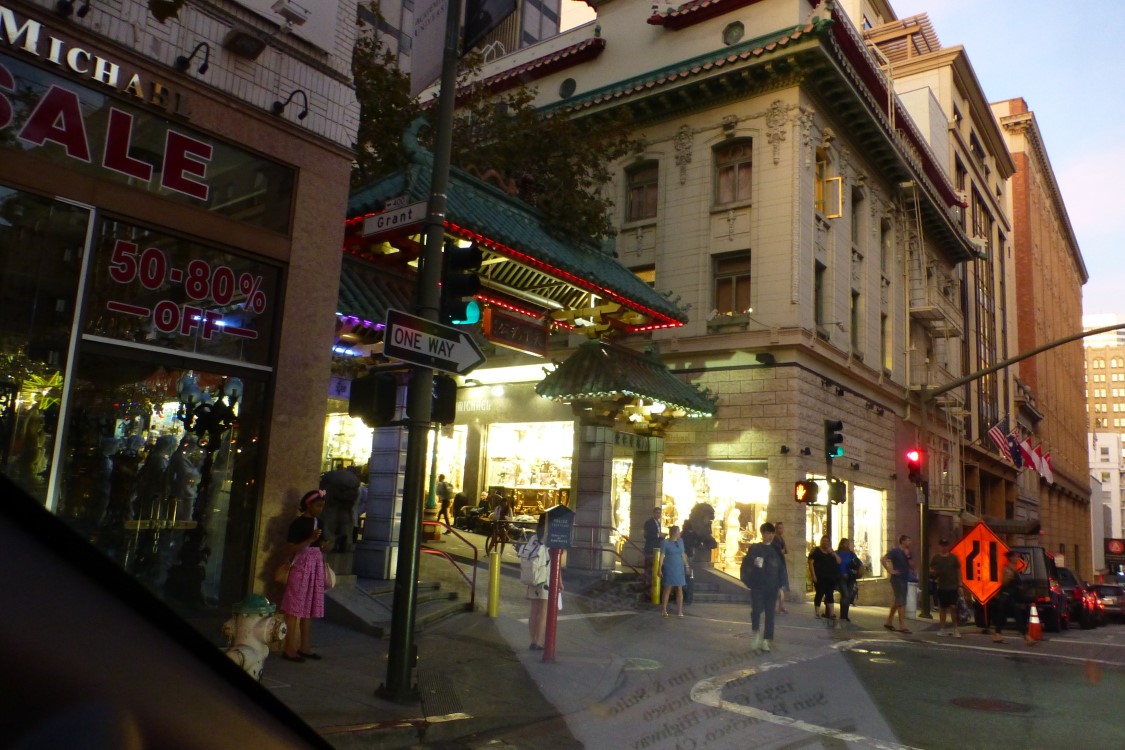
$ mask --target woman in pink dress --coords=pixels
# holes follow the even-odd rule
[[[323,535],[319,518],[325,507],[324,489],[306,493],[300,501],[301,515],[290,524],[287,539],[287,554],[293,561],[279,610],[285,615],[287,630],[282,658],[289,661],[301,662],[322,659],[311,647],[311,619],[324,617],[325,568],[322,550],[328,546],[329,540]]]

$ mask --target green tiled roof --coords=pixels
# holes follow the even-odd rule
[[[392,274],[363,262],[351,259],[345,254],[341,275],[338,296],[337,313],[346,316],[353,316],[361,321],[377,325],[385,322],[387,310],[391,308],[407,311],[414,309],[412,302],[415,292],[416,282]]]
[[[474,232],[504,247],[489,247],[488,251],[541,271],[562,271],[555,277],[605,299],[611,299],[649,315],[656,325],[678,326],[688,321],[686,312],[667,296],[649,286],[613,257],[611,246],[565,239],[549,232],[542,214],[531,206],[461,169],[451,168],[447,201],[446,222],[450,233]],[[388,199],[406,195],[410,202],[427,201],[430,191],[433,156],[408,136],[405,140],[413,162],[406,168],[354,191],[349,199],[348,216],[355,217],[381,210]]]
[[[538,395],[552,400],[568,402],[583,399],[612,398],[627,396],[663,403],[674,410],[681,410],[689,417],[713,416],[715,409],[714,397],[682,381],[669,371],[657,354],[637,351],[603,341],[592,340],[582,344],[575,353],[545,377],[535,388]]]

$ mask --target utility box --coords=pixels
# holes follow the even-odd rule
[[[563,505],[556,505],[543,511],[547,515],[546,538],[545,544],[549,548],[567,549],[572,545],[573,537],[575,511]]]

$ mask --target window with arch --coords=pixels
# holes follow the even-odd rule
[[[659,164],[655,161],[646,161],[626,169],[626,213],[625,220],[629,222],[655,218],[657,214],[657,197]]]
[[[714,149],[715,167],[715,204],[720,205],[749,201],[752,193],[752,139],[741,139]]]

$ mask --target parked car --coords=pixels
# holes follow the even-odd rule
[[[1103,606],[1108,619],[1125,620],[1125,584],[1098,583],[1091,584],[1090,588],[1098,597]]]
[[[1078,623],[1083,629],[1095,628],[1099,620],[1099,607],[1096,595],[1090,594],[1088,585],[1079,580],[1071,570],[1065,567],[1057,567],[1060,587],[1067,597],[1069,618],[1070,622]]]
[[[1035,546],[1016,546],[1009,548],[1020,554],[1024,564],[1020,574],[1019,597],[1021,604],[1028,605],[1034,602],[1043,630],[1049,632],[1057,632],[1068,627],[1070,622],[1070,612],[1068,600],[1059,582],[1059,573],[1053,558],[1044,548]],[[976,626],[983,628],[987,619],[984,609],[978,601],[974,606]]]

